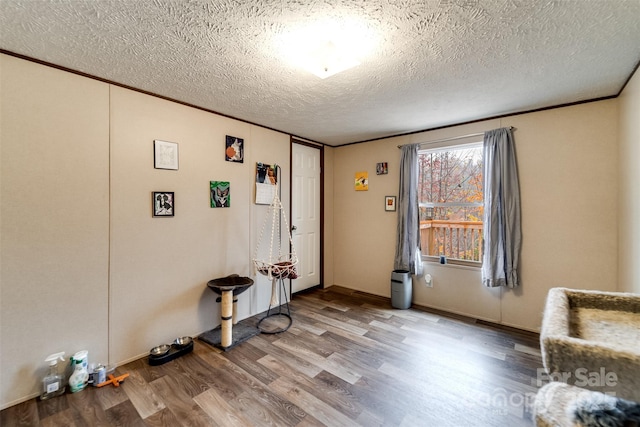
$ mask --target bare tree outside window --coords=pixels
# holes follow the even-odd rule
[[[483,201],[483,174],[482,147],[478,145],[440,150],[420,151],[419,156],[419,198],[422,253],[431,256],[443,256],[454,260],[481,261]]]

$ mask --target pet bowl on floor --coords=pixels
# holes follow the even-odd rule
[[[164,344],[154,347],[150,350],[150,355],[156,357],[164,355],[168,353],[171,348],[171,346],[167,344]]]
[[[176,338],[175,342],[174,340],[174,345],[181,348],[184,347],[188,346],[193,340],[192,341],[192,337],[188,336],[183,336],[185,337]]]

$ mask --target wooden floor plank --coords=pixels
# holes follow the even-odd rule
[[[236,411],[230,404],[213,389],[210,389],[193,398],[194,400],[213,421],[219,426],[244,427],[252,424],[248,419],[244,417],[240,411]]]
[[[122,385],[120,385],[126,393],[132,403],[142,418],[144,419],[165,408],[165,406],[142,376],[139,375],[137,371],[133,371]]]
[[[242,349],[242,351],[232,352],[231,351],[226,353],[226,358],[250,374],[262,383],[268,384],[279,376],[266,368],[257,361],[268,354],[251,345],[245,345]]]
[[[38,415],[41,420],[50,416],[54,415],[58,413],[66,410],[69,408],[67,399],[63,398],[51,398],[41,401],[37,399],[37,405]],[[0,423],[1,426],[5,424]]]
[[[352,384],[354,384],[361,376],[359,373],[349,367],[336,362],[329,358],[321,356],[302,346],[296,345],[284,340],[278,340],[272,344],[288,351],[292,354],[300,358],[307,360],[326,371],[330,372],[339,377]]]
[[[211,419],[193,399],[191,395],[186,391],[180,379],[168,375],[153,381],[150,385],[154,392],[162,401],[165,407],[169,409],[176,417],[184,427],[206,427],[211,425]]]
[[[393,309],[388,299],[338,287],[330,287],[294,296],[290,304],[293,323],[288,331],[276,335],[263,334],[256,336],[226,352],[195,339],[193,352],[160,366],[150,366],[146,357],[119,367],[115,373],[129,373],[130,377],[119,387],[90,388],[78,393],[65,395],[41,402],[34,399],[0,411],[1,427],[26,426],[40,427],[109,426],[292,426],[307,427],[351,425],[370,426],[503,427],[533,427],[532,402],[538,387],[537,377],[542,365],[537,334],[420,307],[403,310]],[[263,314],[246,320],[256,323]]]
[[[367,331],[367,329],[349,324],[337,318],[333,317],[328,317],[323,313],[317,312],[313,312],[304,308],[303,310],[299,310],[299,314],[315,320],[319,322],[328,324],[337,328],[343,329],[349,332],[360,335],[364,335]]]
[[[300,387],[311,393],[315,393],[321,400],[351,417],[355,419],[362,409],[357,398],[351,394],[338,377],[326,372],[321,372],[312,379],[294,370],[291,370],[289,366],[269,355],[267,355],[260,360],[272,370],[289,379]]]
[[[95,393],[97,401],[99,402],[103,410],[107,411],[111,408],[129,400],[129,398],[126,393],[122,387],[116,387],[111,386],[107,387],[102,387],[99,393]]]
[[[34,426],[49,427],[56,427],[60,426],[71,427],[76,427],[77,425],[74,420],[73,410],[69,408],[65,410],[55,414],[42,419],[39,424],[30,424]],[[89,425],[98,425],[97,423],[93,423]],[[5,423],[1,423],[2,426],[5,427]],[[7,424],[7,427],[12,425],[11,424]]]
[[[110,426],[119,427],[143,427],[147,425],[145,423],[137,412],[135,408],[129,400],[126,400],[117,405],[110,407],[105,413]]]
[[[357,426],[356,422],[316,397],[300,388],[295,383],[284,377],[282,377],[270,384],[270,387],[281,396],[295,403],[297,406],[305,408],[305,411],[322,423],[328,426]]]
[[[39,422],[38,407],[35,399],[34,399],[13,406],[0,412],[0,426],[5,427],[38,426]]]
[[[96,396],[98,389],[92,387],[88,387],[84,391],[66,395],[69,407],[72,411],[73,418],[76,425],[109,425],[107,417],[105,412],[102,408]]]
[[[178,418],[166,407],[159,411],[148,417],[144,420],[146,425],[150,427],[174,427],[182,425]],[[211,425],[215,427],[215,423]]]
[[[286,362],[291,368],[303,373],[309,377],[313,377],[323,370],[317,365],[295,355],[286,350],[272,344],[262,339],[263,337],[259,336],[253,338],[249,344],[260,348],[277,358]]]
[[[232,406],[235,402],[239,408],[247,412],[251,412],[256,410],[257,407],[262,409],[257,413],[261,421],[272,419],[277,421],[276,425],[284,423],[287,424],[297,424],[306,414],[304,411],[287,401],[282,399],[271,391],[268,386],[258,380],[245,371],[240,367],[221,355],[214,355],[221,368],[217,375],[220,382],[234,382],[243,392],[231,401]],[[249,405],[246,404],[250,401]]]
[[[261,396],[253,395],[249,393],[244,393],[229,403],[238,410],[242,411],[245,416],[251,420],[251,425],[260,426],[291,426],[296,425],[307,416],[307,413],[290,400],[284,398],[270,389],[269,396],[266,400],[265,395]],[[271,403],[275,401],[281,402],[278,411]]]

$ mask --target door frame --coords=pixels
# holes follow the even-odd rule
[[[318,149],[320,153],[320,205],[319,209],[320,221],[320,246],[319,250],[320,254],[319,266],[320,272],[320,283],[317,285],[299,292],[306,292],[317,288],[324,289],[324,202],[325,195],[324,176],[324,145],[305,141],[290,136],[290,148],[289,152],[290,156],[290,166],[291,164],[289,180],[290,180],[289,187],[291,190],[293,187],[293,144],[297,144],[313,148]],[[289,218],[292,218],[293,191],[290,191],[289,210]],[[289,293],[291,299],[293,297],[291,280],[289,280]]]

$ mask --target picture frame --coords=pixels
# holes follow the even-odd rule
[[[153,217],[173,217],[175,213],[175,197],[174,192],[158,191],[154,191],[152,194],[152,211]]]
[[[230,195],[230,181],[210,181],[210,208],[229,208],[231,200]]]
[[[276,193],[277,185],[278,181],[277,166],[259,162],[256,162],[256,183],[255,204],[267,205],[271,204]]]
[[[179,166],[178,149],[178,143],[159,140],[154,140],[154,168],[158,169],[173,170],[178,170]]]
[[[354,187],[355,191],[368,191],[369,186],[368,173],[369,172],[356,172],[355,174]]]
[[[396,196],[385,196],[385,211],[392,212],[392,211],[396,211]]]
[[[231,162],[243,163],[244,157],[244,139],[226,135],[225,148],[225,160]]]
[[[383,175],[388,174],[388,163],[386,162],[381,162],[376,164],[376,174],[379,175]]]

